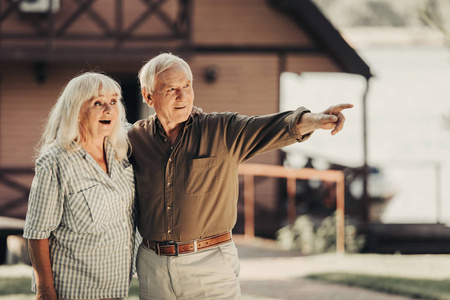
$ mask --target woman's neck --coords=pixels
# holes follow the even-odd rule
[[[89,140],[83,139],[81,143],[81,145],[91,156],[103,170],[107,173],[108,173],[108,168],[106,158],[106,154],[104,148],[104,139]]]

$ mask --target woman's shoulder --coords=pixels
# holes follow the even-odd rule
[[[53,142],[40,154],[36,161],[36,169],[41,168],[51,169],[56,166],[66,162],[71,161],[71,157],[77,152],[65,150],[62,146],[55,142]]]
[[[131,163],[128,156],[126,156],[122,159],[117,160],[117,164],[123,169],[130,168],[128,167],[132,167]]]

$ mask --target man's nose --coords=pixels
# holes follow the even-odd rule
[[[177,100],[182,101],[186,99],[186,92],[182,89],[180,89],[178,93]]]

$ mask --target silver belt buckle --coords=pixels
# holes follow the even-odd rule
[[[160,247],[163,246],[174,246],[175,252],[174,254],[164,254],[162,255],[169,256],[178,256],[179,254],[179,252],[178,243],[173,241],[168,241],[166,242],[161,242],[155,243],[155,252],[159,257],[161,254]]]

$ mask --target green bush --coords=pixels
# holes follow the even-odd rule
[[[332,252],[336,252],[336,216],[334,215],[328,217],[322,220],[319,225],[315,225],[312,218],[308,215],[303,215],[297,218],[293,226],[286,226],[280,229],[277,233],[277,240],[281,247],[288,250],[299,251],[304,255]],[[345,223],[345,244],[346,252],[351,253],[359,253],[364,246],[365,240],[364,236],[357,234],[357,229],[350,219],[346,218]]]

